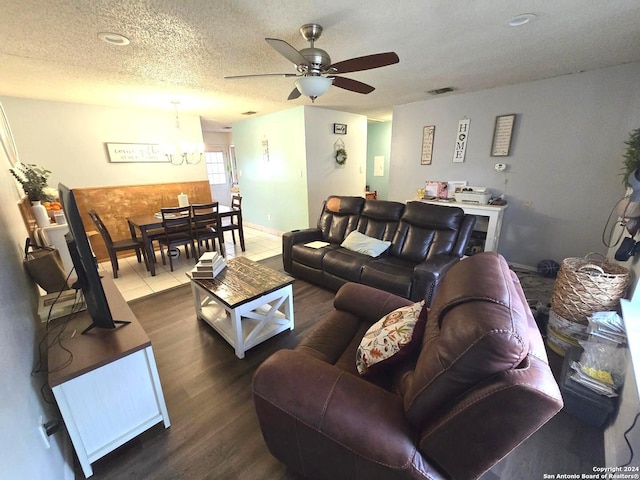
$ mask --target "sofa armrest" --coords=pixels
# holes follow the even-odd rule
[[[294,230],[289,232],[285,232],[282,236],[282,246],[283,264],[285,272],[291,272],[292,262],[291,250],[294,245],[300,243],[306,243],[323,239],[322,231],[317,228],[308,228],[306,229]]]
[[[340,288],[334,299],[334,306],[336,309],[351,313],[358,317],[367,321],[370,323],[374,323],[384,316],[398,308],[413,304],[414,302],[405,298],[365,285],[356,283],[347,283]]]
[[[411,469],[416,453],[415,436],[406,419],[400,398],[360,378],[310,356],[292,350],[280,350],[265,361],[256,371],[253,378],[253,392],[255,407],[265,441],[272,454],[290,467],[304,475],[313,472],[316,477],[333,478],[332,473],[341,473],[340,478],[356,478],[355,472],[373,472],[383,464],[386,468]],[[324,451],[322,458],[333,458],[336,462],[327,462],[318,457],[317,451]],[[355,473],[350,477],[346,472]]]
[[[428,258],[429,259],[415,266],[413,273],[413,279],[410,298],[415,301],[424,299],[427,305],[430,305],[439,284],[447,271],[460,260],[459,257],[446,254],[439,254]]]

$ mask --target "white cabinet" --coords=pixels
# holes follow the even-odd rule
[[[169,418],[150,340],[116,288],[111,279],[102,279],[114,319],[131,321],[113,330],[92,329],[86,334],[73,333],[82,331],[90,322],[88,314],[84,311],[70,321],[58,342],[50,346],[48,354],[50,366],[63,365],[70,359],[69,365],[52,370],[48,379],[85,476],[89,477],[93,474],[92,463],[156,424],[163,422],[166,429],[170,426]],[[65,317],[52,322],[52,328],[56,328],[57,322],[65,322]]]
[[[457,207],[463,209],[466,214],[474,215],[481,218],[478,220],[486,220],[477,224],[476,229],[480,223],[487,223],[486,230],[486,238],[484,247],[484,251],[497,251],[498,249],[504,211],[506,210],[507,205],[498,206],[496,205],[483,205],[461,202],[448,202],[433,200],[418,200],[422,202],[437,205]]]

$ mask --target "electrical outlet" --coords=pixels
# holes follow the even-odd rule
[[[50,447],[50,444],[46,430],[45,425],[44,417],[41,415],[39,416],[38,425],[38,430],[40,434],[47,449],[51,448]]]
[[[269,214],[267,214],[267,220],[270,221],[271,219],[271,215]]]

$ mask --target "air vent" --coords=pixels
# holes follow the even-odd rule
[[[253,115],[257,113],[258,112],[252,111],[245,111],[247,112],[243,112],[242,115]]]
[[[454,88],[450,87],[443,87],[445,88],[441,88],[427,91],[428,94],[435,95],[442,95],[440,94],[448,93],[454,91]]]

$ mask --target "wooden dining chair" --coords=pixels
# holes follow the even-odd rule
[[[194,238],[191,217],[191,206],[177,207],[161,208],[162,222],[164,231],[164,235],[158,237],[157,239],[160,245],[161,255],[163,264],[166,264],[163,245],[167,247],[167,255],[169,258],[170,270],[173,271],[173,258],[171,254],[171,249],[183,245],[185,249],[186,258],[189,258],[189,245],[191,245],[191,250],[195,258],[195,253]]]
[[[135,250],[139,264],[144,259],[147,270],[149,269],[148,260],[145,253],[145,249],[143,243],[139,240],[131,238],[113,241],[111,235],[98,214],[93,209],[88,212],[91,219],[95,225],[105,244],[109,255],[112,267],[113,277],[118,278],[119,265],[117,255],[118,252]]]
[[[222,233],[220,229],[219,206],[218,202],[203,204],[192,204],[191,209],[194,238],[198,249],[198,255],[201,255],[201,250],[204,243],[208,251],[209,245],[209,241],[211,241],[213,250],[216,250],[215,242],[218,240],[221,254],[224,252]]]
[[[224,232],[231,231],[234,245],[236,244],[235,234],[235,230],[238,230],[241,248],[244,253],[245,249],[245,244],[242,219],[241,205],[242,197],[234,195],[232,198],[231,210],[227,212],[220,212],[222,237],[224,240]]]

